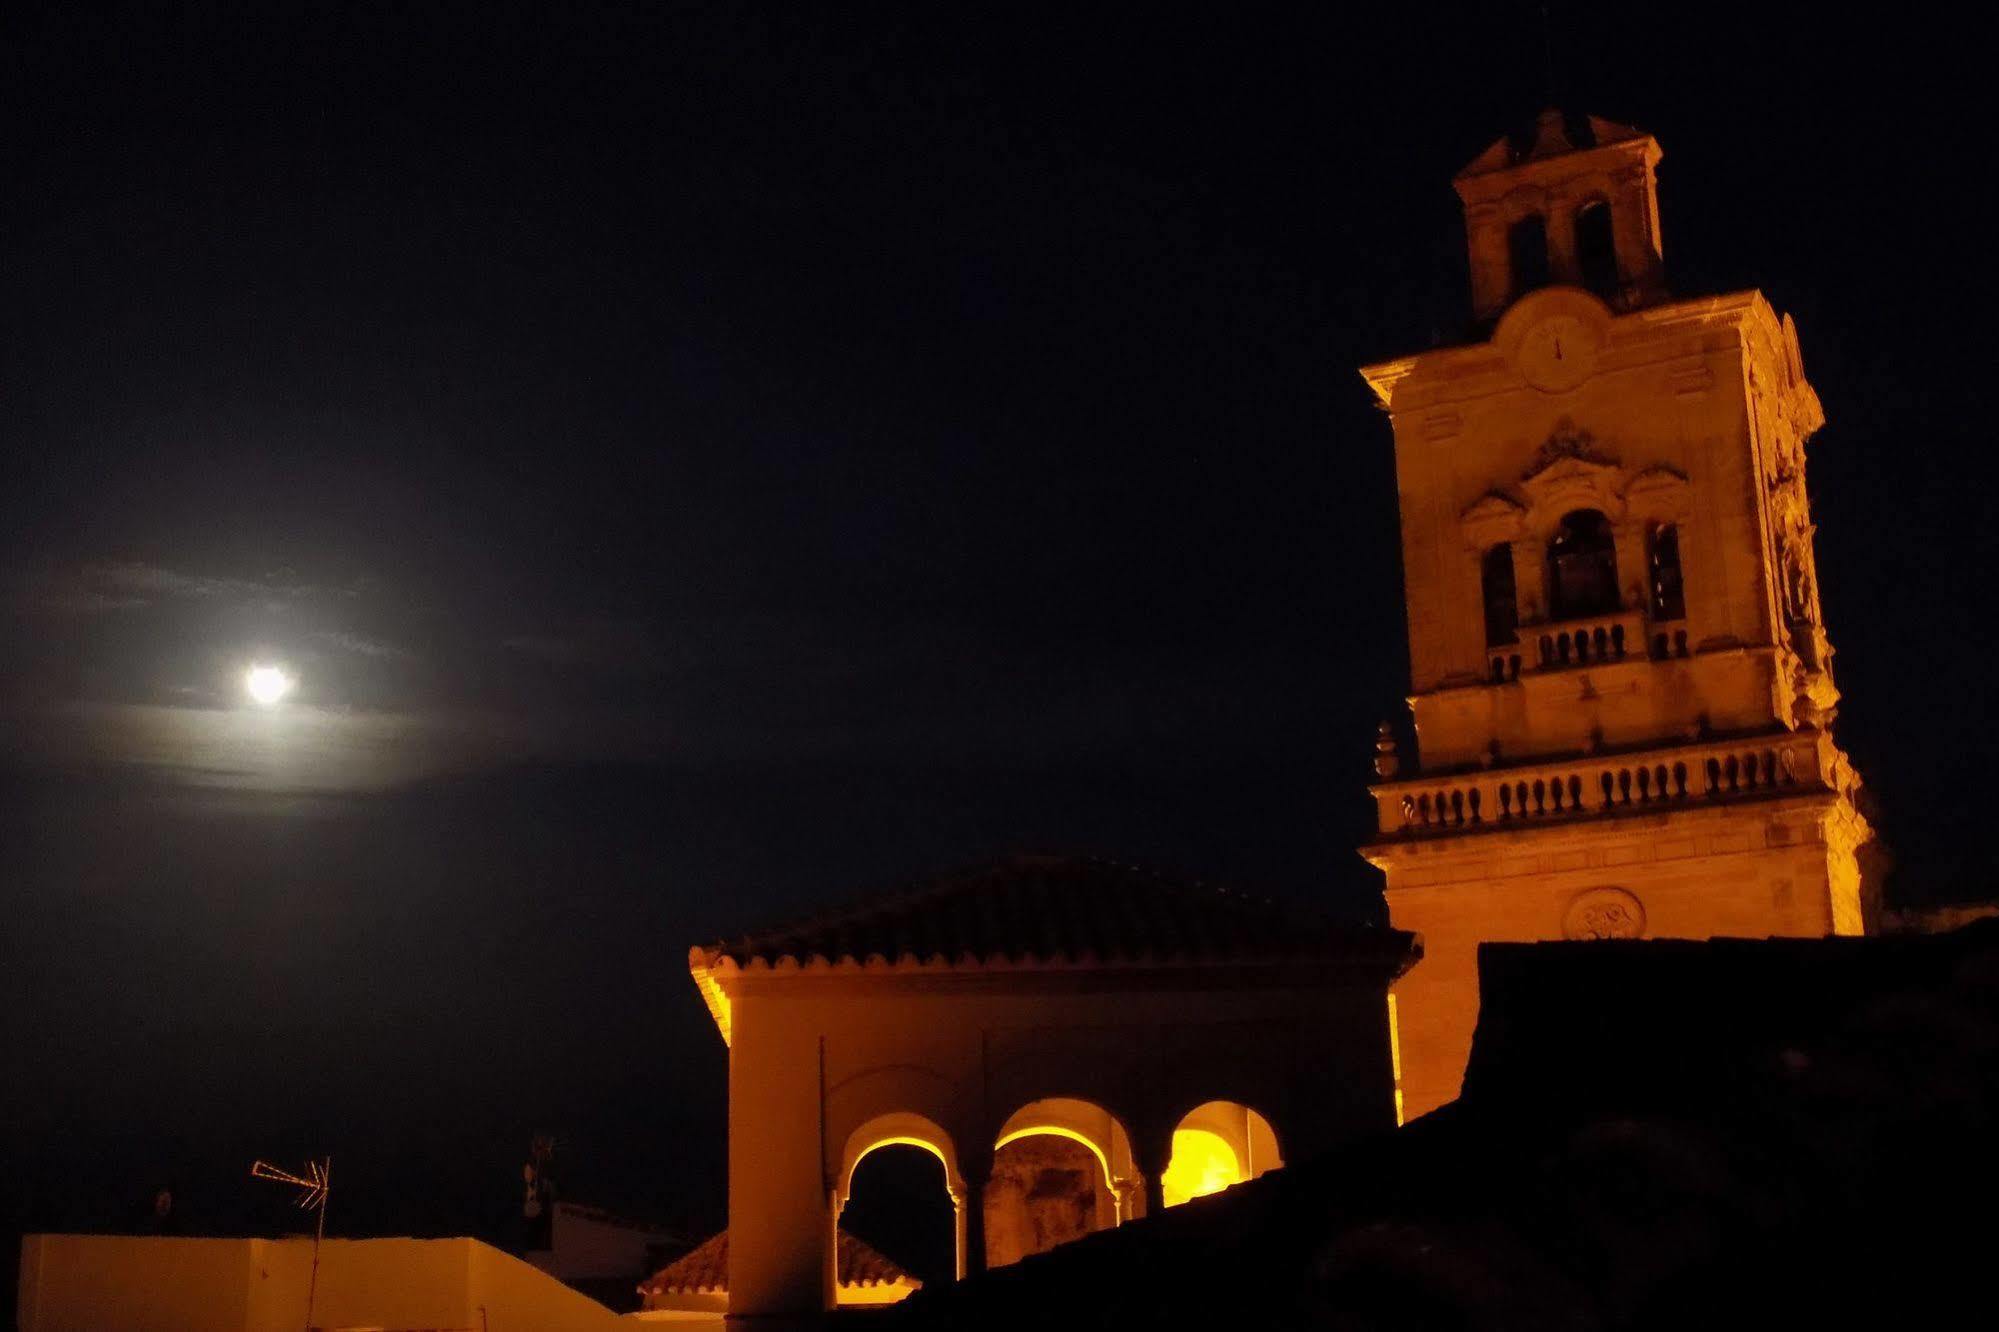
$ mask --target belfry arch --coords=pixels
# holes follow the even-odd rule
[[[1578,508],[1563,515],[1547,546],[1549,610],[1550,620],[1559,621],[1613,613],[1620,608],[1616,540],[1611,520],[1595,508]]]

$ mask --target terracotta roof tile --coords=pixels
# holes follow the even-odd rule
[[[840,1286],[874,1286],[901,1283],[917,1289],[923,1284],[920,1280],[902,1269],[892,1260],[857,1237],[841,1229],[838,1233],[837,1281]]]
[[[672,1294],[726,1294],[728,1287],[728,1233],[725,1229],[640,1284],[639,1293],[649,1296]],[[873,1247],[842,1229],[838,1236],[838,1284],[867,1287],[900,1283],[915,1289],[922,1283]]]
[[[1397,967],[1412,958],[1410,936],[1393,931],[1345,925],[1255,896],[1100,859],[1018,856],[992,866],[949,874],[792,925],[695,950],[699,961],[711,967],[727,959],[739,966],[796,961],[962,964],[1212,962],[1306,958],[1376,961]]]
[[[728,1234],[725,1230],[708,1239],[674,1262],[662,1268],[640,1284],[639,1290],[642,1295],[720,1293],[727,1291]]]

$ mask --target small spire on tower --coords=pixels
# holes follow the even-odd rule
[[[1539,113],[1536,120],[1533,143],[1526,155],[1527,161],[1562,155],[1577,151],[1578,147],[1569,134],[1565,114],[1556,106],[1551,105]]]

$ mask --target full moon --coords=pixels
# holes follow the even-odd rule
[[[251,666],[245,677],[245,687],[253,701],[263,706],[272,706],[284,698],[294,687],[295,680],[280,667],[260,664]]]

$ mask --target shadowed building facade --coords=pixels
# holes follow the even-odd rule
[[[1655,177],[1661,149],[1648,134],[1594,117],[1572,124],[1547,111],[1528,142],[1501,139],[1456,177],[1468,234],[1475,341],[1373,366],[1362,372],[1393,421],[1417,752],[1402,756],[1386,726],[1376,754],[1378,835],[1363,853],[1384,872],[1391,922],[1422,935],[1425,958],[1394,990],[1405,1113],[1420,1114],[1456,1097],[1477,1016],[1477,943],[1595,937],[1856,934],[1867,924],[1856,852],[1871,834],[1852,799],[1860,781],[1830,732],[1838,701],[1820,608],[1804,479],[1806,442],[1824,418],[1803,371],[1796,328],[1755,291],[1676,301],[1664,289]]]
[[[884,1146],[914,1146],[935,1155],[953,1206],[957,1273],[962,1277],[1212,1191],[1395,1123],[1392,1053],[1383,1011],[1388,987],[1416,958],[1415,941],[1396,931],[1339,926],[1257,898],[1097,860],[1022,856],[986,869],[951,875],[792,927],[691,951],[690,969],[730,1049],[727,1309],[731,1318],[812,1318],[838,1303],[835,1231],[862,1158]]]
[[[1160,1327],[1271,1329],[1568,1329],[1953,1327],[1988,1300],[1989,1230],[1964,1223],[1965,1200],[1991,1196],[1998,1178],[1999,921],[1946,934],[1849,938],[1500,943],[1479,950],[1484,1011],[1461,1098],[1401,1130],[1274,1173],[1152,1223],[1122,1229],[967,1283],[928,1285],[888,1320],[900,1332],[998,1332]]]

